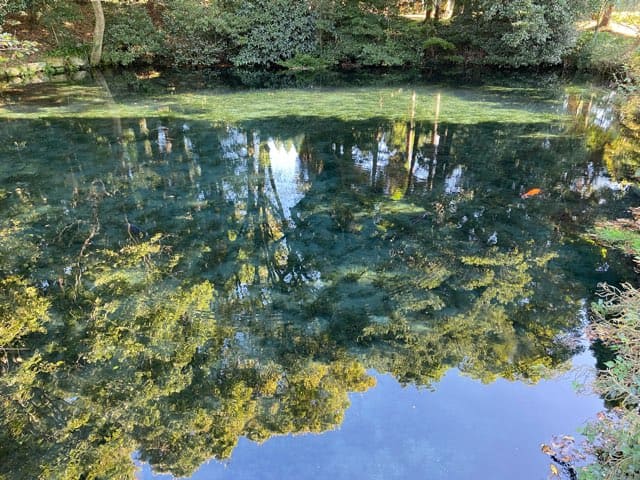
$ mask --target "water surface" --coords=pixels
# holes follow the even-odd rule
[[[594,135],[607,136],[611,117],[608,93],[552,82],[490,83],[473,86],[385,81],[358,87],[307,84],[303,88],[245,89],[217,84],[117,77],[76,84],[53,84],[7,89],[0,113],[0,262],[7,319],[38,311],[18,332],[8,321],[0,387],[3,394],[1,473],[12,478],[98,478],[153,477],[152,471],[194,478],[546,478],[549,462],[538,447],[556,433],[572,433],[601,407],[599,399],[575,393],[571,363],[593,364],[582,337],[587,305],[598,281],[615,280],[620,268],[612,255],[589,242],[583,234],[596,218],[614,211],[625,190],[610,173]]]

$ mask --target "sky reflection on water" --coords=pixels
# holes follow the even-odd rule
[[[311,477],[318,479],[407,479],[464,480],[475,478],[538,480],[546,478],[549,471],[549,458],[540,451],[540,444],[561,432],[572,432],[602,409],[602,400],[591,394],[577,394],[572,384],[577,375],[571,373],[530,386],[501,379],[487,386],[463,376],[455,370],[450,370],[433,391],[410,386],[401,387],[390,375],[376,375],[377,385],[368,392],[350,395],[351,404],[341,425],[335,430],[316,435],[274,437],[260,445],[242,438],[231,458],[223,463],[209,462],[192,475],[191,480],[227,479],[231,480],[272,479]],[[147,464],[143,466],[137,477],[143,480],[173,478],[165,475],[153,475]],[[576,364],[593,363],[589,354],[583,354]]]

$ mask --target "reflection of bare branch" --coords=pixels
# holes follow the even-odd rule
[[[76,294],[77,295],[81,280],[82,274],[81,260],[85,255],[85,251],[91,244],[92,240],[98,233],[100,229],[100,224],[96,221],[97,222],[91,225],[91,229],[88,236],[83,243],[77,259],[76,265],[77,267],[76,272],[76,276],[74,289]]]
[[[55,239],[55,241],[61,241],[63,236],[65,232],[75,226],[79,226],[83,223],[81,220],[77,220],[73,222],[64,226],[60,232],[58,234]]]
[[[95,179],[92,183],[91,185],[93,186],[96,184],[100,185],[102,188],[102,193],[109,197],[113,196],[113,194],[108,191],[104,183],[101,179]]]
[[[91,230],[89,235],[85,240],[79,254],[79,259],[83,257],[85,249],[91,244],[91,241],[99,231],[99,225],[92,225]]]
[[[270,157],[267,166],[267,171],[270,185],[272,189],[275,200],[277,207],[277,212],[280,217],[284,223],[286,217],[284,211],[277,188],[273,174],[271,162]]]

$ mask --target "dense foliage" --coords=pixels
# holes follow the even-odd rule
[[[401,8],[406,10],[405,3],[380,0],[357,1],[313,0],[242,1],[230,0],[150,0],[146,2],[103,2],[106,19],[104,62],[127,65],[133,62],[175,65],[208,66],[230,63],[239,66],[311,65],[376,66],[403,66],[461,61],[511,67],[558,64],[574,43],[576,7],[566,0],[520,0],[513,2],[486,0],[451,2],[433,2],[429,11],[435,12],[424,23],[400,16]],[[31,21],[44,25],[53,33],[55,48],[74,43],[70,40],[78,25],[92,22],[92,12],[83,4],[70,1],[6,0],[0,12],[22,20],[18,12],[27,12]],[[86,43],[88,38],[78,38],[76,43]]]
[[[165,37],[157,31],[146,10],[143,6],[135,5],[125,5],[115,4],[105,12],[107,27],[104,40],[106,47],[101,60],[106,64],[127,66],[133,63],[148,63],[164,55],[165,43]]]
[[[177,0],[155,4],[155,10],[163,29],[165,49],[161,57],[178,66],[202,66],[219,64],[225,62],[230,54],[235,51],[231,38],[235,27],[236,19],[219,8],[218,2],[213,2],[207,5],[197,0]]]
[[[606,363],[606,369],[600,372],[595,383],[595,388],[614,408],[608,412],[603,412],[587,426],[584,432],[589,441],[585,451],[598,460],[580,471],[580,478],[587,480],[604,478],[609,479],[636,479],[640,474],[640,416],[638,409],[640,402],[640,322],[640,291],[626,283],[620,290],[607,285],[601,292],[602,299],[594,308],[595,317],[591,329],[592,336],[612,349],[614,358]]]
[[[559,64],[564,56],[574,44],[576,33],[573,21],[575,13],[569,0],[528,0],[506,1],[480,0],[472,3],[472,8],[468,8],[464,14],[453,19],[452,26],[453,41],[461,46],[468,46],[474,51],[482,55],[483,61],[493,65],[514,67]]]
[[[610,411],[602,413],[587,425],[585,432],[589,442],[583,449],[597,460],[582,470],[579,477],[587,480],[604,478],[619,479],[634,479],[640,476],[640,294],[637,286],[637,275],[619,288],[609,285],[603,285],[600,292],[601,298],[593,307],[593,319],[590,332],[593,339],[603,343],[611,351],[611,359],[604,364],[596,379],[594,388],[613,407]],[[640,109],[638,95],[628,95],[624,106],[619,111],[623,134],[613,139],[605,154],[609,164],[616,165],[619,175],[637,179],[637,165],[640,147],[639,124]],[[640,254],[640,233],[639,228],[640,210],[635,203],[631,209],[631,217],[599,223],[593,234],[597,241],[609,247],[622,250],[637,264]]]
[[[236,29],[232,35],[238,50],[229,58],[234,64],[240,66],[265,65],[272,65],[300,54],[308,54],[316,51],[316,24],[315,13],[305,0],[280,0],[264,1],[252,0],[242,1],[233,13],[235,18],[243,20],[237,23]]]

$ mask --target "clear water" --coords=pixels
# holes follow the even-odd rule
[[[386,79],[343,81],[330,87],[308,82],[296,88],[245,88],[184,77],[144,80],[126,75],[77,84],[48,84],[6,89],[0,115],[0,273],[47,303],[49,317],[40,319],[43,329],[11,342],[0,379],[3,402],[0,473],[11,478],[77,478],[85,471],[97,478],[156,478],[153,472],[196,478],[547,478],[549,462],[538,446],[557,433],[573,433],[603,405],[599,399],[575,392],[573,366],[594,363],[582,337],[586,308],[599,281],[615,281],[624,267],[612,254],[592,244],[584,234],[595,220],[620,208],[624,192],[590,139],[610,129],[609,94],[541,78],[519,83],[498,81],[469,85]]]

